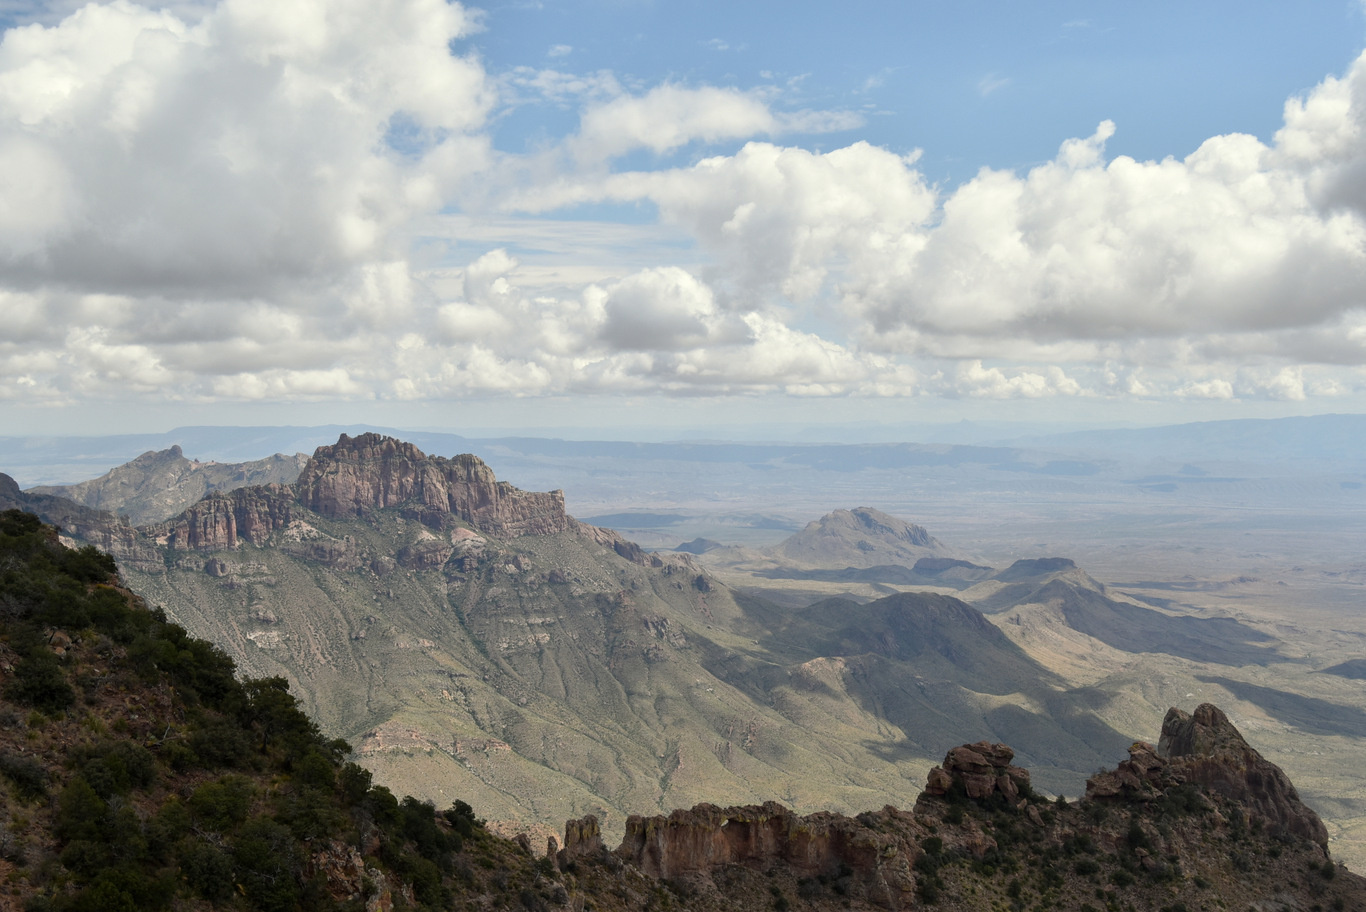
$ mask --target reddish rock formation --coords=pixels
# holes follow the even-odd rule
[[[376,434],[364,434],[354,438],[343,434],[335,445],[318,448],[294,486],[298,503],[324,516],[356,516],[372,510],[404,506],[412,517],[434,528],[444,528],[452,517],[465,521],[481,531],[503,537],[564,532],[575,524],[565,513],[562,490],[545,493],[525,492],[498,480],[480,459],[468,454],[449,459],[425,455],[414,445]]]
[[[1168,763],[1173,773],[1244,805],[1250,814],[1259,816],[1270,826],[1313,841],[1326,848],[1328,839],[1326,828],[1315,812],[1302,803],[1296,789],[1281,769],[1265,759],[1247,743],[1222,711],[1211,704],[1201,704],[1192,715],[1172,707],[1165,718],[1157,751]]]
[[[1018,801],[1020,794],[1030,792],[1030,775],[1027,769],[1011,765],[1015,752],[1009,746],[983,741],[954,748],[948,752],[942,765],[931,769],[925,792],[933,796],[943,796],[949,792],[955,782],[960,782],[968,798],[984,800],[998,793],[1011,802]]]
[[[329,517],[353,517],[378,509],[395,508],[433,528],[445,529],[459,519],[488,534],[504,537],[562,532],[579,526],[564,510],[563,493],[528,493],[495,479],[492,471],[474,456],[464,455],[449,459],[426,456],[413,445],[375,434],[351,438],[343,434],[336,445],[319,447],[295,484],[252,487],[211,494],[171,521],[139,530],[147,537],[179,550],[222,550],[235,548],[241,542],[264,544],[273,532],[287,527],[302,507]],[[442,565],[453,551],[449,542],[412,545],[399,560],[408,567],[423,568]],[[356,566],[358,557],[342,546],[308,544],[295,551],[323,548],[327,552],[307,556],[335,566]],[[107,549],[122,561],[129,548]]]
[[[1129,749],[1129,759],[1120,763],[1116,770],[1099,772],[1087,780],[1085,796],[1088,800],[1111,801],[1150,801],[1161,797],[1164,789],[1180,783],[1181,779],[1151,744],[1144,742],[1135,742]]]
[[[177,517],[165,523],[142,529],[148,534],[163,541],[174,550],[222,550],[235,548],[240,540],[255,544],[264,543],[275,530],[283,528],[291,522],[294,504],[291,488],[281,485],[269,485],[260,487],[241,488],[228,493],[212,493]]]
[[[615,855],[654,878],[706,877],[713,871],[732,864],[761,870],[778,863],[799,876],[829,875],[842,870],[852,873],[870,899],[883,907],[900,908],[908,902],[915,885],[910,849],[898,839],[842,815],[827,813],[799,816],[775,802],[757,806],[722,808],[706,804],[656,817],[633,816],[627,819],[625,836]],[[896,809],[886,808],[883,815],[901,815]],[[566,845],[574,838],[567,826]]]

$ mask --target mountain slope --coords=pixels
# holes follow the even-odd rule
[[[1195,661],[1229,665],[1264,665],[1278,658],[1270,636],[1231,619],[1170,614],[1113,597],[1106,587],[1075,566],[1069,559],[1021,561],[963,592],[963,597],[984,612],[998,613],[1035,605],[1056,609],[1067,627],[1128,653],[1158,652]]]
[[[936,754],[973,731],[1027,733],[1021,751],[1044,759],[1043,780],[1073,782],[1124,739],[1088,714],[1092,743],[1070,737],[1049,719],[1047,674],[1018,655],[964,671],[938,647],[911,654],[909,646],[932,630],[883,605],[884,623],[902,647],[886,654],[833,628],[798,647],[773,632],[787,623],[775,609],[743,604],[685,555],[651,555],[613,533],[569,518],[560,492],[528,493],[504,484],[475,457],[438,458],[390,438],[364,434],[318,450],[295,483],[216,492],[172,520],[139,529],[131,541],[112,542],[135,586],[182,623],[221,644],[251,674],[287,677],[325,730],[349,739],[383,782],[440,801],[450,794],[479,795],[489,817],[545,823],[590,812],[605,814],[613,828],[628,814],[711,800],[754,801],[778,796],[799,807],[855,809],[899,800]],[[973,638],[1014,648],[970,608],[958,607],[956,645],[967,656]],[[1064,743],[1078,748],[1070,758],[1041,747]]]
[[[63,497],[85,506],[125,516],[134,524],[160,522],[180,513],[213,491],[228,491],[240,487],[294,482],[307,460],[302,454],[287,456],[279,454],[263,459],[241,463],[202,462],[186,459],[179,444],[168,449],[147,452],[95,479],[76,484],[40,486],[30,489],[31,494]]]
[[[509,903],[523,891],[554,901],[558,894],[519,846],[488,834],[466,803],[453,801],[444,813],[410,798],[400,802],[362,767],[339,760],[349,746],[325,737],[296,706],[281,679],[237,680],[231,660],[204,640],[194,639],[123,588],[108,557],[92,549],[69,550],[34,517],[16,510],[0,512],[0,877],[6,886],[0,906],[34,912],[153,912],[174,909],[346,912],[359,909],[472,909]]]

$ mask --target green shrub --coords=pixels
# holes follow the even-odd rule
[[[57,657],[45,648],[37,647],[15,665],[15,676],[4,692],[6,697],[18,703],[33,707],[50,715],[63,711],[75,703],[76,694],[67,682]]]
[[[77,774],[59,794],[54,822],[54,833],[63,843],[82,839],[102,843],[107,835],[103,826],[108,805],[81,776]]]
[[[231,857],[218,848],[197,837],[185,837],[176,846],[176,858],[181,875],[191,890],[204,899],[211,901],[221,901],[230,898],[234,890],[233,866]]]
[[[246,820],[254,790],[251,781],[240,776],[225,776],[213,782],[205,783],[195,790],[188,803],[188,810],[191,817],[201,828],[219,832],[227,832]]]
[[[298,876],[301,866],[299,847],[289,830],[277,822],[261,816],[246,822],[232,843],[231,853],[236,865],[240,884],[247,899],[265,912],[290,912],[296,907],[299,890]]]
[[[46,796],[48,775],[44,767],[31,758],[19,754],[0,754],[0,771],[13,785],[17,794],[23,799],[33,799]]]
[[[117,794],[123,795],[134,789],[142,789],[152,785],[156,778],[156,764],[152,754],[139,744],[125,739],[102,742],[73,753],[73,760],[78,764],[83,762],[82,775],[102,798],[108,799]]]

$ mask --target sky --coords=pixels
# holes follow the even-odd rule
[[[411,427],[743,437],[799,426],[837,439],[851,428],[974,421],[1139,424],[1366,410],[1366,16],[1360,2],[886,2],[804,3],[637,0],[447,3],[437,0],[250,0],[80,3],[0,1],[0,435],[160,431],[176,425],[371,423]]]

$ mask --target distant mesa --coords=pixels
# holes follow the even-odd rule
[[[672,550],[698,555],[726,547],[723,543],[706,538],[700,537],[687,542],[682,543]]]

